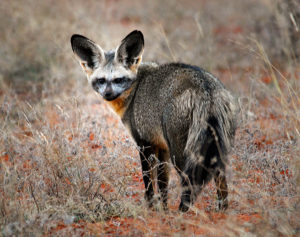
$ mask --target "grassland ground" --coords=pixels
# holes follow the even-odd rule
[[[225,7],[218,1],[132,1],[74,1],[70,4],[64,1],[42,2],[27,0],[26,4],[19,1],[0,3],[1,49],[0,54],[0,233],[4,236],[202,236],[297,236],[300,232],[299,172],[300,166],[299,148],[300,114],[300,68],[297,43],[290,30],[284,9],[296,16],[297,5],[292,11],[287,5],[277,7],[273,1],[230,1]],[[146,39],[144,60],[160,62],[180,61],[203,67],[217,76],[239,98],[240,110],[235,146],[229,156],[227,175],[229,186],[229,209],[223,213],[217,211],[216,190],[213,181],[206,186],[189,212],[183,214],[177,211],[181,190],[176,172],[172,167],[168,203],[170,211],[149,210],[144,200],[144,190],[137,148],[118,118],[88,85],[72,53],[69,40],[72,33],[80,33],[93,39],[105,49],[114,48],[131,29],[143,30]]]

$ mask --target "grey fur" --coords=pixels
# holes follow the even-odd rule
[[[161,65],[150,63],[139,63],[143,46],[143,39],[140,32],[134,31],[121,42],[122,53],[126,56],[131,54],[126,53],[124,45],[128,44],[132,48],[136,42],[138,50],[133,51],[132,58],[127,58],[126,61],[137,67],[137,73],[130,76],[130,92],[124,99],[123,112],[119,114],[124,124],[130,132],[141,150],[140,154],[146,191],[145,196],[151,206],[153,202],[153,188],[149,173],[153,169],[152,154],[158,158],[158,184],[164,207],[167,208],[167,198],[168,168],[165,162],[171,160],[181,177],[183,188],[180,210],[186,211],[206,183],[213,177],[215,178],[220,204],[219,208],[226,209],[228,204],[227,197],[227,187],[225,175],[225,166],[227,162],[227,155],[230,151],[233,143],[236,126],[237,103],[235,99],[219,80],[209,73],[195,66],[178,63],[172,63]],[[120,50],[117,58],[112,56],[112,52],[105,54],[106,61],[102,69],[98,68],[92,75],[90,79],[104,71],[106,67],[115,68],[120,67],[119,62],[123,63],[125,59],[120,56]]]

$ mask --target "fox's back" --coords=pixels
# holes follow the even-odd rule
[[[140,66],[137,77],[138,83],[133,100],[127,111],[128,115],[124,117],[124,120],[131,119],[131,124],[134,123],[135,131],[140,138],[149,142],[153,142],[162,147],[168,147],[164,139],[163,130],[163,119],[170,123],[176,124],[178,131],[182,130],[186,133],[190,125],[192,112],[197,102],[202,102],[208,104],[213,103],[215,97],[227,92],[223,85],[219,80],[200,68],[184,64],[176,63],[171,63],[158,66]]]
[[[152,99],[159,98],[162,103],[170,102],[170,100],[179,96],[187,90],[193,90],[197,91],[198,95],[204,97],[209,95],[213,96],[213,93],[217,90],[225,89],[222,83],[216,78],[204,70],[198,67],[180,63],[171,63],[169,64],[165,64],[158,66],[141,66],[138,73],[137,77],[139,81],[139,87],[137,93],[141,94],[145,97],[151,97]]]

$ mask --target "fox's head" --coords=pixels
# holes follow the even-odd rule
[[[106,100],[111,101],[119,97],[122,93],[130,88],[136,77],[139,64],[141,63],[144,44],[144,39],[143,34],[139,31],[135,30],[126,36],[121,42],[121,44],[117,47],[115,51],[109,51],[107,52],[103,51],[101,47],[86,37],[76,34],[71,37],[71,42],[72,48],[86,74],[88,79],[95,91],[97,91]]]

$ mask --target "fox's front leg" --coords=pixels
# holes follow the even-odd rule
[[[168,161],[170,156],[168,152],[164,150],[160,149],[159,149],[158,153],[158,157],[159,161],[157,172],[157,181],[160,194],[163,207],[164,210],[168,210],[167,200],[168,198],[168,188],[169,176],[169,172]]]
[[[145,187],[145,199],[148,203],[149,207],[153,207],[154,198],[153,200],[154,195],[154,191],[152,179],[153,167],[153,161],[155,158],[155,151],[149,144],[148,146],[144,144],[140,147],[140,155],[142,170],[143,179]]]

